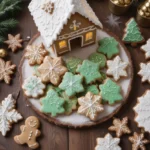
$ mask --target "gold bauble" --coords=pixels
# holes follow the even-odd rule
[[[5,49],[0,49],[0,58],[3,58],[7,56],[7,53]]]

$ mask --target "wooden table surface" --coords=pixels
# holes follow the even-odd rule
[[[17,71],[13,77],[12,85],[7,85],[1,81],[0,86],[0,100],[2,100],[9,94],[14,93],[20,89],[20,94],[17,100],[17,107],[18,111],[22,114],[24,118],[33,115],[37,116],[41,122],[41,126],[42,136],[38,140],[40,144],[40,148],[38,149],[45,150],[94,150],[96,142],[96,137],[102,137],[108,132],[108,128],[112,123],[112,119],[109,120],[95,127],[84,129],[72,129],[64,128],[51,124],[36,114],[26,103],[22,91],[20,87],[19,78],[19,74]],[[142,84],[140,77],[136,74],[139,70],[139,62],[146,62],[143,52],[139,50],[139,47],[132,49],[128,47],[132,58],[134,69],[134,77],[131,94],[130,95],[127,103],[116,116],[120,118],[128,116],[129,120],[129,126],[134,133],[134,131],[138,132],[142,131],[137,126],[134,120],[135,115],[132,109],[135,105],[138,97],[144,93],[146,89],[150,88],[150,85],[147,83]],[[121,38],[123,34],[123,30],[125,26],[125,22],[132,16],[136,16],[136,7],[134,7],[130,10],[126,16],[120,17],[120,21],[122,22],[118,28],[111,28],[109,24],[106,22],[107,18],[110,14],[108,7],[108,0],[88,0],[89,3],[104,26]],[[20,13],[18,18],[20,22],[19,27],[14,31],[14,34],[20,32],[25,40],[27,36],[31,36],[31,37],[37,33],[37,29],[29,12],[27,7],[30,1],[25,1],[23,4],[23,11]],[[21,146],[16,144],[13,139],[14,136],[20,133],[20,125],[24,124],[24,119],[17,124],[14,124],[12,130],[8,133],[6,137],[3,137],[0,133],[0,150],[27,150],[30,149],[26,146]],[[12,60],[12,62],[18,66],[21,58],[23,50],[20,50],[15,54],[10,51],[7,60]],[[121,139],[120,145],[123,150],[131,150],[131,144],[128,140],[128,135],[124,135]],[[146,39],[150,38],[150,29],[146,29],[142,28],[143,35]],[[148,132],[146,138],[150,139]],[[150,149],[150,145],[147,145],[147,149]],[[112,134],[114,137],[115,135],[113,132]],[[24,43],[24,46],[28,43]]]

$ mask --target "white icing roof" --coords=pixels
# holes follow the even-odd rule
[[[72,14],[76,13],[76,12],[87,18],[91,21],[96,25],[100,26],[101,28],[103,27],[101,23],[95,14],[92,9],[89,5],[86,0],[32,0],[30,4],[29,5],[29,9],[37,26],[39,31],[44,39],[45,43],[49,48],[56,39],[57,41],[57,37],[60,33],[63,28],[64,24],[67,24],[68,19],[70,18]],[[43,4],[47,3],[48,2],[53,2],[54,4],[54,10],[52,14],[46,13],[42,8]]]

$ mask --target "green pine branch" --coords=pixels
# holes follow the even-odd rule
[[[4,39],[5,41],[4,37],[0,36],[0,44],[3,44]]]

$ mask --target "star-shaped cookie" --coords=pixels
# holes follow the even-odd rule
[[[123,134],[127,134],[131,133],[131,132],[127,125],[128,123],[128,118],[127,117],[123,118],[122,122],[121,120],[116,118],[116,119],[113,120],[113,126],[109,127],[108,130],[113,131],[115,131],[117,136],[117,137],[121,137]]]
[[[137,150],[141,149],[142,150],[146,150],[145,145],[146,144],[148,144],[150,142],[146,139],[144,139],[144,134],[142,133],[143,134],[139,134],[135,132],[134,131],[134,135],[130,137],[129,138],[129,139],[132,144],[132,150]]]
[[[147,60],[148,59],[150,58],[150,39],[148,39],[146,44],[141,47],[141,50],[145,52],[145,56]]]
[[[27,46],[25,56],[25,58],[29,59],[29,63],[31,66],[34,65],[39,65],[43,62],[44,58],[48,53],[48,52],[45,48],[42,42],[40,45],[31,45]]]
[[[79,98],[78,97],[78,102],[80,106],[78,109],[78,113],[84,115],[88,117],[92,120],[95,121],[97,118],[99,113],[103,111],[104,109],[104,108],[101,104],[101,96],[99,95],[94,95],[93,93],[89,92],[84,96]]]
[[[108,68],[106,74],[107,72],[107,75],[113,76],[114,80],[117,81],[121,78],[119,77],[126,77],[127,75],[126,69],[128,65],[128,63],[127,62],[123,62],[119,56],[117,56],[112,60],[108,60],[107,62],[107,66]]]
[[[40,65],[38,69],[39,73],[40,73],[40,77],[43,82],[49,83],[49,82],[55,85],[58,85],[61,81],[62,76],[66,73],[64,72],[67,72],[67,68],[63,65],[62,59],[60,57],[52,58],[50,56],[46,56],[44,59],[43,64]]]
[[[8,34],[8,40],[3,42],[8,45],[8,49],[9,48],[13,51],[11,52],[16,52],[18,48],[22,48],[22,44],[20,44],[24,41],[21,39],[21,35],[19,34],[18,34],[14,36],[10,34]]]

